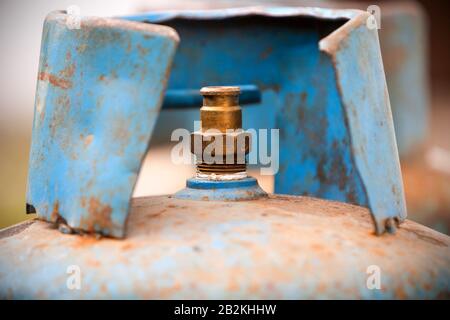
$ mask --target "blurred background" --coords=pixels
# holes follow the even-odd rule
[[[171,9],[194,9],[211,7],[208,1],[130,0],[126,1],[108,0],[0,0],[0,42],[2,46],[0,64],[0,166],[0,229],[29,218],[25,213],[25,197],[28,157],[31,133],[42,26],[45,17],[51,10],[64,9],[71,5],[77,5],[81,10],[81,15],[104,16],[124,15],[143,11]],[[448,221],[450,214],[450,47],[448,34],[450,30],[449,5],[446,1],[433,1],[416,1],[422,8],[427,24],[424,35],[426,80],[430,87],[430,104],[429,125],[425,141],[421,146],[402,159],[402,164],[408,209],[421,214],[409,214],[411,218],[444,232],[449,232]],[[170,160],[170,146],[162,136],[153,138],[144,166],[141,171],[134,196],[165,194],[172,193],[184,187],[185,179],[193,175],[193,169],[189,166],[174,166]],[[383,5],[395,1],[244,1],[239,1],[214,1],[214,7],[233,7],[255,5],[317,5],[365,9],[369,3],[379,5],[382,9],[382,28],[379,33],[383,38]],[[155,130],[163,130],[163,124],[170,119],[197,118],[197,113],[182,115],[165,111]],[[266,191],[273,192],[273,177],[259,177],[262,186]],[[390,70],[385,61],[387,77]],[[438,218],[429,219],[432,214]],[[257,171],[251,174],[258,176]]]

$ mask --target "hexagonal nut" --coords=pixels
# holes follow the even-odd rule
[[[230,132],[222,132],[214,130],[209,130],[204,132],[198,131],[191,133],[191,152],[198,157],[202,157],[204,151],[210,144],[215,142],[217,146],[210,146],[214,149],[207,149],[212,152],[211,156],[220,155],[226,155],[233,154],[237,155],[242,153],[246,155],[250,152],[251,140],[251,134],[241,129],[239,130],[230,130]],[[216,142],[219,139],[221,139],[222,148],[220,148],[220,142]]]

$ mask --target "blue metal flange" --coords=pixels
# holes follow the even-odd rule
[[[212,201],[225,201],[248,200],[256,199],[267,196],[267,194],[258,184],[257,179],[250,177],[238,180],[229,180],[225,181],[221,180],[212,180],[200,179],[195,177],[187,180],[185,188],[175,194],[175,198],[180,199]]]

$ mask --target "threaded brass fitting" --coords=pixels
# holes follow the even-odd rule
[[[239,87],[231,86],[211,86],[202,88],[200,92],[203,96],[203,105],[200,109],[201,129],[191,134],[191,152],[197,156],[197,170],[199,174],[231,175],[239,173],[241,177],[245,177],[246,167],[246,163],[245,156],[250,152],[251,136],[242,129],[242,110],[239,104],[239,97],[240,91]],[[206,154],[211,154],[215,159],[208,158]],[[216,148],[221,145],[223,148]]]

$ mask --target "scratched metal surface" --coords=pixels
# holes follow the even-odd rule
[[[353,28],[347,25],[349,34],[339,42],[338,51],[333,43],[324,42],[320,44],[322,49],[330,54],[335,64],[338,86],[346,116],[347,125],[350,131],[351,147],[355,165],[363,182],[369,207],[373,213],[377,231],[383,232],[386,222],[392,217],[401,221],[406,218],[406,209],[402,179],[388,92],[387,89],[377,32],[366,27],[367,15],[361,15],[358,20],[353,20]]]
[[[376,29],[371,31],[365,26],[368,13],[363,11],[310,8],[240,8],[234,9],[201,11],[155,12],[125,18],[137,21],[156,22],[171,26],[179,33],[182,40],[176,55],[169,82],[169,89],[179,89],[209,85],[232,85],[238,83],[254,83],[262,90],[262,102],[256,108],[245,108],[244,128],[280,128],[280,170],[275,178],[275,193],[307,195],[359,204],[371,208],[378,233],[384,233],[386,222],[392,217],[401,222],[406,216],[406,211],[394,129]],[[263,118],[256,124],[250,120]]]
[[[46,18],[43,31],[29,167],[27,202],[35,208],[39,217],[49,221],[65,220],[71,227],[122,238],[133,188],[160,108],[169,70],[178,40],[176,32],[169,28],[112,19],[82,18],[80,29],[69,29],[66,25],[66,15],[61,12],[53,12]]]
[[[284,299],[315,298],[359,299],[448,298],[450,293],[450,237],[408,220],[403,223],[395,235],[376,236],[370,229],[372,223],[366,209],[358,206],[306,197],[276,196],[253,201],[225,202],[181,200],[166,196],[134,199],[128,222],[127,237],[122,240],[107,238],[97,239],[93,236],[63,235],[46,222],[31,221],[0,232],[0,294],[0,298],[75,299],[108,298],[207,299],[250,298]],[[81,272],[81,290],[68,290],[66,284],[69,276],[66,272],[68,265],[79,265]],[[381,290],[369,290],[366,285],[369,265],[378,265],[381,271]]]

